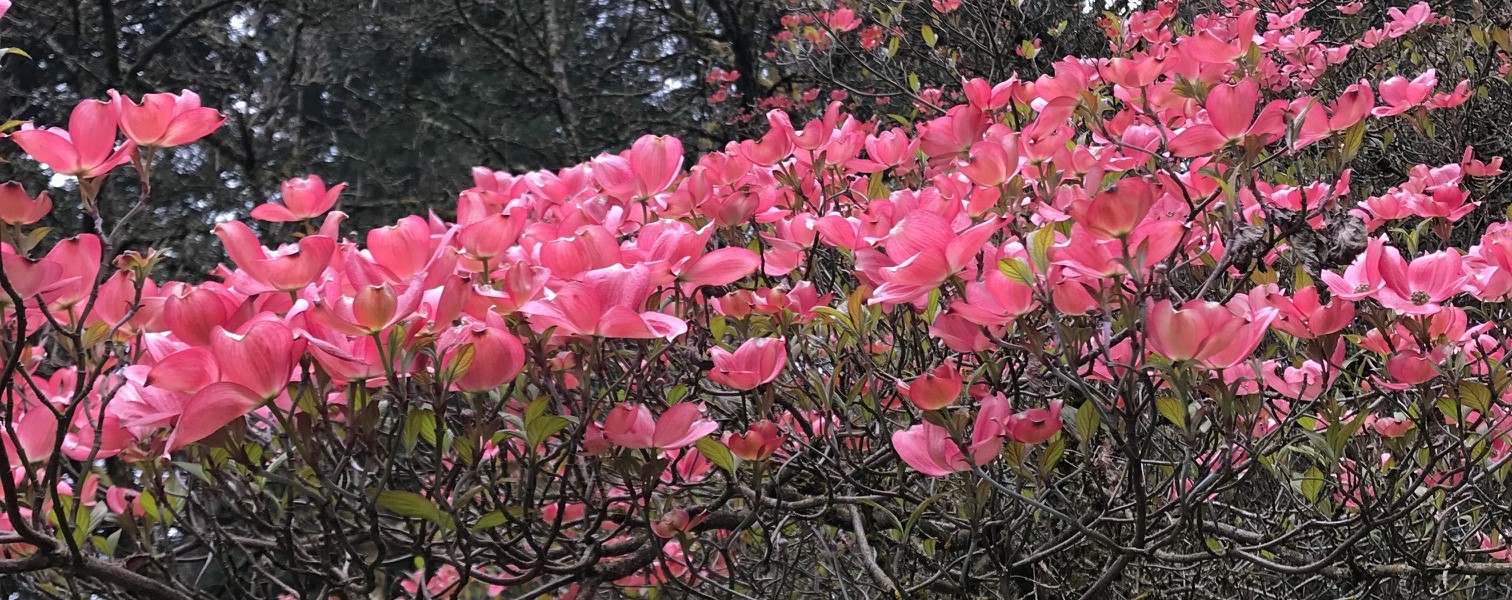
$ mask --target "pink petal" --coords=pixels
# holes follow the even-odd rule
[[[265,320],[256,322],[247,328],[244,334],[238,335],[222,330],[213,338],[211,348],[226,380],[243,385],[262,399],[271,399],[283,392],[291,377],[296,349],[293,334],[287,325],[277,321]]]
[[[759,266],[760,260],[757,254],[744,248],[729,247],[716,250],[705,255],[690,266],[682,271],[681,279],[695,286],[724,286],[739,280],[751,274]]]
[[[249,413],[262,402],[257,393],[238,384],[230,382],[220,382],[209,386],[197,393],[186,403],[184,413],[175,425],[168,441],[167,451],[171,452],[209,436],[233,421]]]
[[[80,102],[73,110],[68,125],[69,135],[78,153],[82,166],[91,167],[103,164],[110,159],[117,135],[118,118],[114,109],[106,102],[91,99]]]
[[[891,440],[895,450],[903,461],[915,470],[929,477],[943,477],[956,471],[945,464],[942,445],[955,443],[949,439],[944,429],[930,424],[924,423],[892,434]]]
[[[226,121],[226,117],[216,110],[209,108],[198,108],[178,115],[168,127],[161,142],[161,146],[176,146],[191,143],[209,135],[217,129]]]
[[[208,348],[194,347],[177,352],[166,357],[153,366],[146,379],[145,385],[183,393],[194,393],[220,379],[220,371],[214,356]]]
[[[1173,155],[1181,157],[1193,157],[1208,154],[1224,146],[1228,141],[1213,125],[1199,124],[1184,129],[1169,141],[1169,150]]]
[[[57,173],[71,174],[80,170],[80,157],[75,147],[68,139],[49,130],[37,129],[24,129],[11,134],[10,138],[16,142],[25,152],[38,162],[46,165]]]

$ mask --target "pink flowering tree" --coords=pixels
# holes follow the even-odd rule
[[[1364,7],[1291,1],[1184,15],[1172,1],[1106,23],[1110,55],[1059,58],[1047,72],[964,81],[908,126],[850,115],[837,104],[805,123],[773,110],[762,135],[692,158],[677,139],[648,135],[627,149],[559,170],[512,174],[479,167],[455,201],[455,220],[420,214],[362,233],[343,228],[342,183],[300,176],[238,218],[211,224],[230,260],[202,284],[155,279],[158,251],[121,247],[119,233],[167,199],[151,195],[153,169],[223,124],[192,92],[83,101],[63,124],[25,124],[8,134],[7,158],[66,182],[47,191],[0,185],[3,394],[0,418],[0,592],[29,597],[191,598],[1020,597],[1474,595],[1511,575],[1505,481],[1512,458],[1512,385],[1506,365],[1512,258],[1501,158],[1481,148],[1357,181],[1354,167],[1392,160],[1404,138],[1469,136],[1457,114],[1506,99],[1507,34],[1487,12],[1438,12],[1425,2],[1359,18]],[[112,223],[98,209],[103,181],[136,177],[134,208]],[[831,36],[862,29],[875,15],[836,5],[819,17]],[[1417,40],[1453,40],[1463,61],[1412,65]],[[54,206],[81,206],[83,230],[52,227]],[[1325,41],[1312,24],[1341,20],[1352,34]],[[1391,58],[1338,74],[1353,52]],[[931,11],[979,9],[936,1]]]

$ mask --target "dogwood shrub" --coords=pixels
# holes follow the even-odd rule
[[[212,133],[225,119],[190,92],[82,101],[61,128],[24,125],[7,136],[20,153],[73,182],[60,191],[1,186],[4,386],[0,587],[23,596],[126,597],[980,597],[1169,594],[1336,596],[1372,590],[1470,593],[1512,571],[1503,533],[1512,442],[1506,332],[1512,283],[1512,231],[1499,214],[1477,219],[1503,184],[1501,160],[1468,148],[1457,162],[1416,166],[1382,189],[1351,185],[1351,166],[1391,150],[1395,131],[1426,131],[1478,95],[1505,94],[1506,31],[1464,24],[1418,3],[1345,43],[1319,40],[1307,22],[1360,9],[1292,3],[1179,18],[1171,1],[1108,26],[1112,58],[1063,58],[1044,76],[961,82],[962,103],[905,129],[831,110],[801,126],[772,111],[767,133],[688,160],[680,140],[647,135],[627,150],[556,171],[512,174],[477,168],[451,219],[416,215],[368,232],[343,231],[342,185],[311,176],[288,180],[280,198],[213,227],[231,261],[204,284],[154,280],[163,252],[118,247],[119,232],[154,206],[149,177],[182,146]],[[1316,83],[1350,52],[1389,48],[1416,35],[1462,35],[1483,76],[1459,82],[1445,69],[1367,74],[1330,93]],[[97,217],[103,179],[136,175],[137,208],[116,224]],[[45,223],[63,198],[83,206],[86,229],[63,239]],[[839,10],[824,17],[834,35],[859,29]]]

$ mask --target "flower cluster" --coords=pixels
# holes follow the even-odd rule
[[[818,511],[861,540],[859,553],[876,568],[859,506],[904,501],[899,533],[943,539],[984,518],[987,498],[1043,516],[1080,543],[1165,553],[1155,535],[1181,536],[1193,500],[1242,504],[1246,482],[1265,476],[1319,515],[1347,514],[1500,473],[1512,454],[1506,337],[1493,312],[1512,294],[1512,228],[1456,231],[1487,204],[1472,189],[1502,174],[1500,157],[1415,167],[1389,189],[1357,189],[1349,165],[1371,127],[1411,127],[1470,98],[1468,83],[1440,92],[1436,72],[1319,86],[1352,47],[1321,44],[1296,3],[1286,15],[1250,9],[1200,16],[1189,35],[1173,35],[1171,2],[1126,20],[1117,58],[1064,58],[1038,78],[961,82],[963,102],[909,128],[860,119],[836,105],[802,126],[774,110],[766,134],[688,159],[681,140],[646,135],[624,151],[558,170],[513,174],[477,168],[451,219],[415,215],[356,236],[343,231],[342,185],[312,176],[285,181],[280,199],[213,228],[231,260],[203,284],[153,280],[157,253],[114,250],[102,229],[43,245],[37,227],[58,200],[8,183],[0,191],[7,383],[4,425],[6,554],[63,561],[74,555],[53,532],[183,524],[214,540],[256,537],[256,525],[211,526],[185,487],[302,498],[281,509],[328,515],[337,539],[384,531],[424,550],[398,588],[452,595],[476,579],[499,591],[615,584],[632,590],[742,579],[730,573],[785,529],[762,519],[762,511]],[[131,162],[145,181],[154,152],[209,136],[225,119],[188,92],[80,102],[65,128],[24,127],[9,137],[36,162],[77,179],[87,207],[98,179]],[[1448,22],[1422,4],[1393,14],[1374,45]],[[842,7],[809,20],[815,44],[863,27],[864,17]],[[1079,476],[1112,496],[1095,505],[1062,504],[1061,485]],[[294,554],[281,567],[308,577],[322,560]],[[259,234],[304,225],[294,238],[269,246]],[[112,556],[116,537],[100,535],[91,552]],[[1165,533],[1146,531],[1145,520],[1169,519]],[[1264,536],[1227,533],[1252,546]],[[966,9],[935,0],[940,14]]]

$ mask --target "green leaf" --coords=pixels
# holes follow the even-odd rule
[[[1316,467],[1312,467],[1304,474],[1300,483],[1301,492],[1310,502],[1316,502],[1318,497],[1321,492],[1324,485],[1324,474]]]
[[[1491,41],[1495,42],[1504,52],[1512,52],[1512,32],[1506,28],[1498,26],[1491,29]]]
[[[469,529],[474,532],[479,532],[498,527],[502,525],[506,522],[506,516],[500,511],[494,511],[481,516],[478,521]]]
[[[422,436],[428,444],[435,445],[435,429],[436,421],[434,412],[429,409],[411,410],[402,432],[402,442],[406,450],[413,450]]]
[[[1052,472],[1063,456],[1065,449],[1065,436],[1061,434],[1057,433],[1047,445],[1045,451],[1040,460],[1040,465],[1043,471],[1047,473]]]
[[[858,499],[859,503],[869,506],[875,509],[877,513],[885,515],[892,524],[892,529],[902,531],[904,525],[893,512],[879,503],[868,499]]]
[[[1351,161],[1362,147],[1367,124],[1364,120],[1347,129],[1345,134],[1342,149],[1344,162]]]
[[[1024,444],[1014,441],[1010,441],[1004,445],[1003,455],[1009,464],[1019,469],[1024,467],[1027,450]]]
[[[727,320],[723,317],[712,317],[710,320],[709,330],[712,337],[717,340],[723,338],[728,326]]]
[[[727,472],[734,473],[737,467],[736,459],[724,444],[713,438],[702,438],[696,442],[695,447],[703,456]]]
[[[1008,279],[1027,286],[1032,286],[1035,278],[1025,262],[1020,259],[1014,258],[1004,258],[999,261],[998,268]]]
[[[926,25],[922,25],[920,29],[923,40],[928,47],[932,48],[936,46],[937,36],[934,30],[927,24]]]
[[[28,234],[21,242],[22,246],[21,248],[22,252],[28,252],[34,248],[45,239],[45,238],[53,229],[49,227],[39,227]],[[0,131],[5,130],[0,127]]]
[[[549,397],[545,396],[539,396],[532,401],[526,408],[524,412],[524,422],[528,423],[532,419],[545,415],[549,405]]]
[[[1029,236],[1030,254],[1036,269],[1042,273],[1047,272],[1049,268],[1048,251],[1053,246],[1055,239],[1055,230],[1053,226],[1046,226],[1037,230]]]
[[[91,537],[91,541],[96,548],[101,552],[107,555],[114,555],[115,551],[119,544],[119,540],[122,530],[116,530],[106,537],[102,537],[97,535]]]
[[[689,391],[689,387],[685,384],[678,384],[669,391],[667,396],[666,401],[669,406],[674,405],[681,401],[686,396]]]
[[[829,321],[846,329],[853,333],[857,332],[852,322],[852,317],[846,313],[831,307],[823,306],[813,308],[813,310],[816,314],[827,317]]]
[[[1019,52],[1026,58],[1032,60],[1037,56],[1038,51],[1030,40],[1023,40],[1020,44]]]
[[[448,530],[453,529],[455,524],[452,518],[443,512],[430,500],[416,493],[396,490],[388,490],[380,493],[377,499],[377,503],[379,507],[402,516],[423,519]]]
[[[1173,396],[1161,396],[1156,399],[1156,407],[1158,412],[1168,420],[1179,427],[1186,427],[1186,405]]]
[[[1443,413],[1446,418],[1453,422],[1459,422],[1463,420],[1464,416],[1461,405],[1455,401],[1452,397],[1446,395],[1439,398],[1436,404],[1437,408]]]
[[[474,362],[476,351],[474,344],[468,343],[463,345],[448,356],[441,374],[443,380],[449,382],[455,381],[468,372]]]
[[[1079,436],[1085,441],[1090,441],[1095,437],[1100,426],[1101,418],[1101,413],[1094,404],[1095,400],[1089,400],[1081,405],[1075,413],[1075,425]]]
[[[158,522],[167,523],[159,509],[158,504],[154,495],[151,491],[143,490],[139,497],[139,501],[145,515]]]
[[[542,396],[527,407],[524,424],[527,441],[533,448],[542,444],[545,440],[558,433],[574,422],[574,420],[566,417],[545,414],[548,404],[548,399]]]
[[[174,461],[172,464],[197,478],[207,483],[213,483],[209,477],[203,465],[193,463],[178,461]]]
[[[80,504],[75,511],[73,537],[76,546],[82,546],[89,537],[91,532],[101,523],[108,512],[107,506],[103,503],[98,503],[91,507],[85,504]]]
[[[1335,460],[1342,455],[1345,444],[1362,428],[1365,420],[1370,414],[1363,410],[1353,419],[1344,423],[1331,423],[1325,433],[1325,440],[1328,444],[1332,456]]]
[[[1484,384],[1473,381],[1464,381],[1459,385],[1460,400],[1465,406],[1483,414],[1490,413],[1492,398],[1491,390]]]
[[[475,463],[477,445],[471,436],[454,437],[454,439],[448,431],[447,437],[452,439],[450,445],[464,464],[471,465]]]
[[[938,493],[922,501],[909,517],[906,522],[902,530],[903,538],[908,538],[910,532],[917,522],[921,519],[928,507],[938,500],[943,498],[947,495],[943,493]]]
[[[868,183],[867,198],[874,200],[882,199],[889,196],[891,191],[888,186],[882,172],[872,173]]]
[[[1294,269],[1293,290],[1300,290],[1309,287],[1315,287],[1315,282],[1304,266],[1299,265]]]

